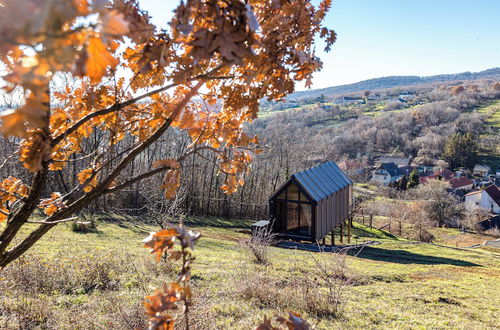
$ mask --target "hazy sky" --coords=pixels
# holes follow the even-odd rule
[[[315,74],[313,88],[320,88],[349,83],[372,78],[394,75],[413,75],[424,76],[445,73],[455,73],[467,71],[477,71],[500,66],[500,0],[333,0],[332,9],[327,17],[327,25],[337,31],[338,39],[330,53],[318,52],[324,64],[322,72]],[[164,25],[178,1],[174,0],[140,0],[141,7],[148,10],[154,21],[159,26]]]

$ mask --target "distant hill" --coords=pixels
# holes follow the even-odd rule
[[[369,90],[381,89],[412,85],[440,82],[444,82],[465,80],[488,79],[500,79],[500,68],[495,68],[477,72],[466,72],[454,74],[444,74],[424,77],[414,76],[393,76],[370,79],[351,84],[330,87],[326,88],[295,92],[287,97],[289,99],[296,99],[313,97],[317,97],[322,95],[329,96]]]

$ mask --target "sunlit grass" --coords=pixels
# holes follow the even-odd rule
[[[385,231],[354,222],[352,243],[374,240],[383,244],[366,247],[360,254],[347,257],[349,271],[357,280],[357,285],[347,287],[343,315],[340,319],[317,318],[300,310],[296,311],[301,313],[320,329],[347,328],[460,328],[476,329],[493,328],[500,323],[500,297],[494,292],[500,292],[500,252],[449,248],[426,244],[420,244],[396,237]],[[244,329],[253,328],[258,320],[262,320],[264,316],[282,315],[285,311],[246,300],[234,293],[240,279],[237,275],[244,271],[262,271],[273,278],[287,281],[297,278],[317,276],[317,262],[333,262],[332,255],[328,253],[317,253],[272,247],[270,251],[271,266],[254,265],[251,255],[241,242],[249,238],[250,222],[215,218],[194,218],[187,221],[188,226],[200,231],[202,236],[196,247],[193,268],[194,295],[210,298],[194,308],[201,308],[214,317],[213,327]],[[143,248],[141,241],[151,231],[158,230],[157,226],[150,226],[111,217],[106,221],[99,221],[97,233],[80,234],[71,231],[70,226],[62,225],[58,226],[38,243],[30,253],[42,256],[47,263],[68,263],[67,267],[83,267],[75,261],[90,255],[110,252],[120,260],[128,259],[130,263],[152,259],[148,250]],[[114,280],[121,284],[115,294],[125,306],[140,302],[142,288],[166,280],[169,275],[160,275],[157,279],[151,272],[144,275],[128,270],[115,276]],[[55,307],[63,301],[65,307],[56,313],[62,322],[66,310],[82,309],[87,310],[96,304],[103,294],[96,291],[75,296],[58,293],[44,295],[44,303]],[[107,321],[111,316],[106,316],[106,307],[102,306],[93,314],[80,317],[92,317],[94,325]],[[7,289],[0,303],[13,304],[13,293]],[[77,257],[67,261],[58,259],[63,253]],[[440,236],[459,234],[456,230],[446,229]],[[336,243],[340,237],[337,229]],[[152,283],[141,283],[143,279]]]

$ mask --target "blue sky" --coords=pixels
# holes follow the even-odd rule
[[[320,88],[355,82],[367,79],[393,75],[413,75],[424,76],[445,73],[455,73],[467,71],[477,71],[500,66],[500,0],[451,1],[453,0],[334,0],[332,9],[327,17],[327,25],[337,31],[338,39],[330,53],[318,52],[324,64],[322,72],[315,74],[312,88]],[[164,25],[178,1],[174,0],[140,0],[141,8],[148,10],[154,21],[159,26]],[[304,87],[296,86],[300,90]]]

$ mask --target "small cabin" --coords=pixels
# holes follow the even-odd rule
[[[316,242],[324,238],[329,233],[342,224],[349,218],[353,196],[352,191],[352,182],[333,161],[330,161],[294,174],[269,198],[270,217],[272,224],[272,231],[284,238]]]

